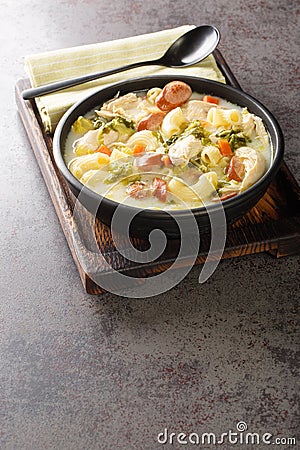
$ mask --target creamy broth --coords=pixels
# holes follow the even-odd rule
[[[268,134],[261,119],[250,113],[244,108],[217,97],[191,92],[188,99],[180,98],[180,85],[169,92],[165,88],[175,82],[170,82],[164,89],[154,88],[142,93],[130,93],[107,102],[98,110],[94,110],[77,119],[67,137],[64,152],[64,159],[69,169],[76,178],[95,192],[118,202],[137,207],[168,210],[194,208],[238,195],[258,181],[269,168],[272,158],[272,151]]]

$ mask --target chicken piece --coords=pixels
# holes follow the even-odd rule
[[[101,109],[102,110],[110,111],[114,113],[116,113],[119,108],[127,109],[137,105],[140,101],[139,97],[137,97],[137,95],[133,93],[129,93],[124,95],[108,101],[104,103]]]
[[[235,155],[240,158],[243,164],[245,173],[242,182],[241,187],[241,191],[245,190],[252,185],[259,179],[262,177],[266,169],[266,163],[264,157],[259,152],[252,148],[248,147],[241,147],[235,151]]]
[[[256,132],[258,136],[261,140],[264,145],[268,145],[269,144],[269,140],[267,132],[263,123],[262,119],[256,116],[254,118]]]
[[[262,119],[252,114],[247,111],[244,111],[242,115],[242,125],[244,134],[248,137],[251,138],[253,134],[253,132],[256,132],[257,136],[261,141],[263,145],[268,145],[269,143],[269,137],[263,122]]]
[[[206,102],[199,100],[190,100],[187,104],[182,106],[182,111],[187,121],[206,120],[208,111],[215,105],[212,105],[212,103]]]
[[[172,162],[175,166],[188,163],[190,159],[194,157],[201,151],[203,147],[201,141],[195,138],[192,134],[182,139],[178,140],[170,146],[169,151],[169,156]]]
[[[202,174],[202,171],[196,167],[192,166],[192,163],[190,163],[190,167],[186,165],[186,169],[181,172],[178,176],[181,179],[188,185],[192,185],[196,183],[199,179],[199,178]]]
[[[87,153],[96,151],[99,145],[98,140],[98,136],[99,130],[89,130],[80,138],[75,141],[73,145],[74,151],[77,155],[81,155],[88,154]]]
[[[117,131],[113,130],[109,130],[109,132],[108,133],[104,133],[103,136],[104,141],[104,145],[108,146],[113,143],[117,141],[118,141],[119,135],[119,133]]]
[[[105,103],[102,107],[97,113],[101,116],[110,115],[119,115],[126,118],[130,120],[138,121],[145,117],[150,112],[145,111],[143,102],[142,98],[133,93],[129,93],[112,100]]]
[[[250,113],[246,110],[244,110],[242,114],[242,127],[244,135],[246,135],[250,139],[255,128],[254,118],[253,114]]]

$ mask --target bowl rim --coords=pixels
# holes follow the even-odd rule
[[[111,207],[115,208],[121,205],[137,212],[142,212],[147,217],[166,219],[171,215],[178,217],[186,215],[187,211],[192,211],[193,214],[199,214],[218,210],[221,206],[226,210],[239,207],[243,203],[246,198],[252,198],[257,192],[261,188],[266,184],[268,186],[278,171],[282,162],[284,151],[284,137],[280,126],[276,118],[270,110],[254,97],[243,90],[227,84],[212,80],[200,77],[185,75],[154,75],[142,77],[130,78],[120,82],[110,84],[97,90],[78,101],[67,110],[61,118],[55,130],[53,138],[53,153],[55,162],[59,170],[67,181],[80,192],[84,189],[84,193],[100,204],[106,204]],[[63,157],[63,151],[61,144],[61,136],[68,118],[80,107],[85,103],[90,101],[91,97],[96,97],[105,91],[114,89],[117,91],[121,88],[133,83],[145,83],[154,80],[165,81],[181,80],[187,83],[190,82],[202,83],[207,85],[220,87],[226,91],[240,95],[248,100],[261,110],[264,116],[266,116],[273,128],[275,135],[276,152],[272,141],[273,153],[273,158],[269,167],[265,173],[259,180],[246,190],[233,197],[226,200],[194,208],[175,210],[158,210],[133,206],[112,200],[92,190],[82,183],[71,173],[66,164]],[[94,106],[101,105],[101,99]],[[218,95],[226,101],[226,96],[223,97]],[[86,112],[91,111],[90,107]],[[274,175],[270,179],[270,174]]]

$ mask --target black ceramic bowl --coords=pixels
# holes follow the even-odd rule
[[[276,176],[283,158],[284,148],[284,142],[282,132],[278,123],[273,115],[257,100],[240,90],[221,83],[200,78],[187,76],[169,76],[156,76],[134,79],[115,84],[100,90],[76,104],[67,111],[58,124],[54,136],[54,157],[59,170],[67,181],[73,193],[88,210],[96,214],[103,223],[109,226],[115,210],[119,203],[105,198],[85,187],[71,174],[66,165],[63,158],[64,147],[66,138],[73,123],[79,116],[99,107],[106,101],[113,98],[119,91],[121,96],[129,92],[149,89],[153,87],[162,87],[168,82],[174,80],[181,80],[189,84],[193,91],[218,96],[243,107],[247,107],[250,112],[262,118],[270,137],[273,149],[273,159],[268,170],[262,178],[246,191],[232,198],[222,202],[228,223],[232,223],[252,208],[264,194],[272,180]],[[172,211],[172,216],[164,211],[145,209],[144,210],[124,205],[124,212],[130,214],[137,213],[132,220],[130,227],[130,235],[142,238],[147,238],[152,230],[159,228],[170,238],[178,238],[180,233],[175,218],[188,225],[190,216],[188,212],[184,210]],[[192,210],[200,231],[205,231],[211,226],[207,210],[212,212],[220,206],[210,205],[206,207],[196,208]]]

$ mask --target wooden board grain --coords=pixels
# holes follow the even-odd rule
[[[18,109],[46,184],[86,292],[93,294],[99,294],[103,292],[102,288],[92,280],[88,273],[97,274],[97,277],[109,277],[114,270],[136,277],[147,277],[160,273],[170,267],[178,252],[179,243],[173,242],[168,244],[162,255],[151,264],[141,265],[133,262],[121,255],[116,249],[111,236],[110,230],[98,220],[94,221],[92,216],[82,207],[76,207],[76,217],[74,217],[74,210],[75,198],[54,163],[52,151],[52,137],[44,132],[34,101],[23,101],[21,93],[24,89],[29,87],[29,80],[19,80],[16,85],[16,100]],[[229,226],[226,245],[222,258],[240,257],[244,255],[262,252],[267,252],[276,257],[280,257],[298,253],[300,249],[300,188],[284,162],[277,176],[262,199],[256,205],[252,210],[235,223]],[[196,264],[201,264],[205,262],[210,244],[210,235],[201,235],[201,245]],[[238,84],[221,54],[217,52],[215,56],[228,82],[234,86]],[[136,248],[142,250],[147,248],[147,242],[134,238],[133,243]],[[92,246],[96,246],[110,266],[104,265],[102,259]],[[188,264],[189,260],[183,260],[182,265]],[[95,240],[89,237],[95,235]]]

